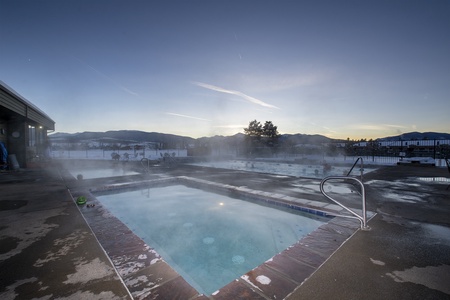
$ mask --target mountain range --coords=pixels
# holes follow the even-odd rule
[[[120,130],[116,131],[96,132],[68,133],[55,133],[48,136],[51,142],[65,141],[74,142],[96,141],[116,143],[134,143],[151,142],[169,144],[187,144],[213,142],[239,142],[243,140],[245,135],[240,133],[230,136],[224,136],[204,137],[195,139],[190,137],[154,132],[148,132],[132,130]],[[325,136],[321,135],[293,134],[282,134],[280,137],[280,143],[287,142],[291,144],[317,144],[331,142],[339,142],[343,140],[329,138]],[[450,133],[424,132],[425,133],[416,132],[411,132],[393,136],[375,139],[379,141],[417,140],[441,140],[443,139],[450,140]]]
[[[427,132],[411,132],[409,133],[402,134],[400,135],[381,138],[377,140],[384,141],[389,141],[408,140],[446,140],[450,139],[450,135],[449,133]]]
[[[155,142],[164,143],[176,141],[184,141],[188,143],[195,141],[195,139],[190,137],[162,133],[152,132],[146,132],[134,130],[120,130],[116,131],[97,132],[67,133],[57,133],[49,135],[50,141],[59,141],[61,140],[74,142],[91,141],[93,140],[105,142],[119,142],[126,143]]]

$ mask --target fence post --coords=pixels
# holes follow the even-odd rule
[[[433,159],[436,159],[436,139],[434,139],[433,154]]]

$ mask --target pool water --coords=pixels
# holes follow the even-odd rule
[[[113,214],[129,227],[137,235],[158,252],[168,264],[178,272],[184,279],[201,293],[211,294],[225,285],[268,260],[323,224],[330,219],[311,215],[311,218],[292,210],[293,213],[180,185],[166,186],[97,196],[98,200]]]

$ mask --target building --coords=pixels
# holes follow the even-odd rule
[[[358,155],[364,155],[373,156],[371,155],[384,156],[409,157],[430,157],[436,159],[450,157],[450,140],[446,139],[433,139],[431,140],[394,140],[386,141],[382,140],[370,141],[368,142],[364,141],[351,143],[350,149]]]
[[[55,130],[55,122],[45,113],[16,92],[0,80],[0,141],[6,148],[9,158],[9,166],[11,169],[11,158],[17,160],[19,167],[24,168],[31,166],[35,161],[39,161],[45,158],[45,154],[48,147],[47,132]]]

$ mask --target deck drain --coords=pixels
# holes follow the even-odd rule
[[[239,255],[234,255],[236,256],[233,256],[232,260],[234,264],[241,264],[245,262],[245,258],[244,257]]]

